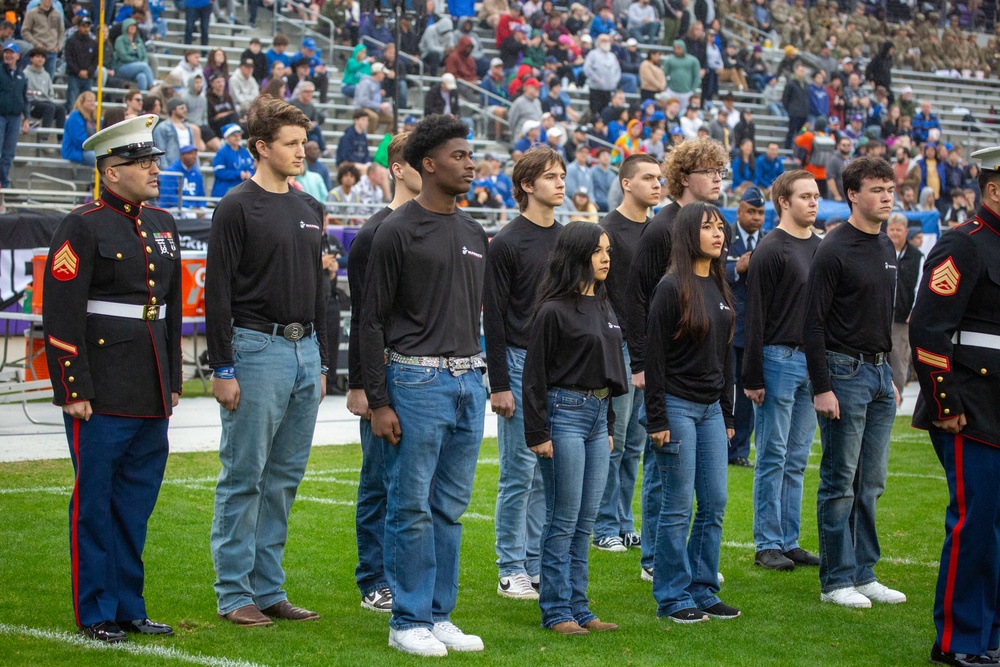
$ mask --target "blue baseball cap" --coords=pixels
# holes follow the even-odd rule
[[[414,125],[418,122],[416,117],[412,114],[407,116],[404,120],[404,124],[407,125]]]
[[[185,154],[190,152],[197,151],[197,147],[191,144],[189,144],[180,148],[179,151],[180,154]]]
[[[679,126],[675,126],[671,128],[670,133],[672,135],[683,135],[683,131]]]
[[[765,200],[759,188],[755,186],[750,186],[743,194],[740,201],[745,202],[749,205],[756,208],[761,208],[765,206]]]
[[[314,39],[310,37],[307,37],[302,40],[301,46],[304,48],[314,50],[316,49],[316,43]]]
[[[2,51],[12,51],[19,54],[19,48],[15,42],[12,41],[7,43],[3,46]]]
[[[91,23],[91,15],[89,11],[85,9],[80,9],[76,14],[76,16],[79,20],[79,22],[86,22]]]
[[[656,111],[651,115],[650,120],[653,122],[664,121],[666,118],[665,114],[661,111]]]
[[[227,137],[236,132],[242,132],[242,131],[239,125],[234,123],[231,123],[221,128],[222,133],[224,138],[229,138]]]

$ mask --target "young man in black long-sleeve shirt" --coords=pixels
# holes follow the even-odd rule
[[[450,651],[482,651],[482,639],[465,634],[449,621],[457,599],[461,517],[469,503],[484,424],[486,398],[479,335],[487,237],[480,224],[455,209],[455,198],[468,192],[476,173],[465,125],[453,116],[433,115],[422,120],[408,139],[404,157],[422,176],[421,194],[397,209],[382,222],[373,241],[367,272],[361,327],[361,364],[365,389],[372,414],[372,433],[390,444],[385,450],[389,489],[385,534],[385,570],[393,596],[388,643],[402,652],[439,657]]]
[[[613,434],[614,448],[610,454],[608,479],[594,525],[593,542],[596,548],[608,551],[625,551],[627,547],[641,548],[641,539],[634,526],[632,503],[639,462],[646,440],[646,433],[639,420],[643,397],[642,390],[631,385],[629,380],[629,393],[613,398],[613,410],[617,417]],[[629,300],[626,284],[636,249],[647,222],[647,211],[660,201],[660,165],[654,156],[644,154],[628,156],[621,164],[618,176],[623,192],[622,204],[599,222],[609,237],[613,255],[609,272],[605,282],[611,304],[620,323],[624,322],[625,308]],[[630,360],[627,344],[623,348],[625,364]],[[622,333],[627,343],[629,331],[623,325]]]
[[[359,418],[363,460],[360,476],[356,506],[356,534],[359,561],[354,575],[362,597],[361,607],[378,612],[391,612],[392,596],[384,571],[383,542],[388,486],[385,464],[384,440],[374,436],[371,427],[371,414],[362,378],[360,341],[361,313],[366,284],[365,279],[373,240],[380,225],[392,212],[419,195],[421,183],[420,174],[405,161],[404,150],[410,133],[404,131],[393,138],[386,150],[395,193],[391,202],[368,219],[352,242],[348,259],[348,275],[351,303],[351,321],[348,357],[348,385],[347,408]]]
[[[259,162],[254,176],[230,191],[217,206],[210,235],[206,277],[206,323],[209,355],[214,373],[211,390],[222,407],[221,470],[217,487],[211,541],[219,615],[240,626],[270,625],[270,617],[292,620],[315,620],[317,613],[292,606],[286,598],[282,560],[291,501],[305,471],[320,402],[325,395],[327,373],[325,275],[321,262],[322,206],[311,197],[287,186],[289,177],[300,174],[309,120],[296,108],[275,98],[261,97],[248,110],[249,148]]]
[[[648,312],[653,290],[664,275],[670,263],[671,243],[670,235],[674,218],[684,205],[697,201],[712,203],[718,199],[722,180],[727,174],[725,167],[730,160],[722,144],[708,139],[700,139],[692,142],[685,142],[668,154],[662,166],[666,187],[674,202],[660,210],[644,227],[632,260],[626,285],[627,299],[625,303],[624,324],[627,334],[633,385],[639,389],[645,389],[644,359]],[[643,458],[642,509],[643,517],[659,517],[661,489],[659,475],[651,443],[648,438]],[[651,582],[654,564],[654,539],[642,542],[641,577]]]
[[[801,548],[798,544],[804,472],[816,430],[816,417],[802,343],[802,327],[806,308],[805,291],[812,259],[821,239],[812,232],[818,208],[819,191],[813,176],[803,169],[781,174],[772,186],[772,200],[780,215],[779,225],[761,240],[750,261],[746,281],[745,342],[742,371],[744,396],[756,405],[756,461],[753,486],[755,565],[775,570],[792,570],[796,565],[817,566],[820,559]]]
[[[830,232],[816,251],[809,276],[803,337],[823,446],[818,494],[821,600],[849,607],[871,607],[871,602],[904,603],[906,596],[877,582],[873,569],[880,556],[875,521],[876,502],[885,488],[890,438],[898,397],[891,378],[889,359],[897,265],[892,243],[880,229],[891,213],[894,193],[893,169],[880,158],[861,158],[850,163],[843,172],[844,189],[853,213],[847,223]]]
[[[540,145],[525,153],[516,165],[513,174],[513,194],[522,212],[502,229],[490,242],[487,255],[483,315],[491,393],[491,408],[498,416],[498,436],[500,467],[495,519],[497,564],[499,569],[498,595],[516,599],[539,599],[532,584],[538,582],[540,567],[540,540],[545,517],[544,488],[537,458],[525,444],[522,381],[531,318],[535,308],[536,292],[544,274],[561,225],[555,222],[555,208],[562,204],[565,194],[566,161],[554,150]]]

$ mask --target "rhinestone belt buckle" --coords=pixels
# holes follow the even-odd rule
[[[295,342],[303,338],[305,334],[305,327],[300,323],[291,323],[285,327],[282,333],[283,337],[291,342]]]

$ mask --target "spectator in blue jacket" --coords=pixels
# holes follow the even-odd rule
[[[592,21],[590,28],[590,36],[596,42],[597,37],[603,34],[610,34],[615,32],[616,28],[612,10],[610,5],[603,5]]]
[[[816,117],[821,117],[825,118],[829,116],[830,110],[828,93],[825,84],[825,73],[822,69],[818,69],[812,76],[812,80],[808,87],[809,99],[809,113],[808,122],[812,123]]]
[[[5,188],[10,186],[9,173],[16,150],[19,132],[28,130],[29,105],[27,95],[27,80],[22,71],[18,68],[19,50],[15,43],[9,42],[2,47],[3,63],[0,74],[0,137],[2,141],[0,148],[0,185]]]
[[[304,60],[308,62],[310,67],[309,72],[309,77],[313,82],[317,91],[318,91],[321,104],[326,104],[327,100],[329,83],[326,66],[323,61],[314,39],[310,37],[307,37],[302,40],[300,51],[291,58],[293,63],[300,60]]]
[[[183,208],[205,207],[206,203],[203,199],[195,200],[189,198],[205,197],[204,181],[198,163],[198,152],[196,146],[190,144],[180,148],[180,157],[163,171],[179,173],[179,176],[160,175],[160,206],[167,208],[177,207],[178,203],[178,190],[182,191],[184,198],[182,204]]]
[[[353,125],[348,127],[339,141],[336,153],[336,162],[338,166],[345,162],[357,164],[366,164],[371,162],[370,150],[368,144],[367,131],[370,117],[365,109],[355,109],[353,116]]]
[[[753,183],[754,179],[756,162],[754,158],[754,149],[753,140],[746,138],[740,142],[737,155],[732,161],[731,167],[732,175],[732,183],[731,187],[733,191],[737,191],[741,184],[745,182]]]
[[[501,196],[505,207],[512,209],[517,207],[517,203],[513,196],[513,184],[511,179],[502,170],[503,163],[497,155],[493,153],[487,153],[484,158],[491,168],[492,172],[490,179],[496,192]]]
[[[241,145],[242,132],[239,126],[235,124],[231,124],[222,128],[222,134],[225,142],[217,152],[213,160],[214,181],[211,194],[212,198],[221,198],[232,188],[251,177],[255,171],[254,160],[249,151]]]
[[[384,45],[395,42],[393,34],[386,24],[384,15],[380,12],[366,13],[362,16],[358,32],[358,42],[364,44],[368,51],[368,54],[378,60],[382,58]]]
[[[783,160],[779,155],[779,144],[776,142],[769,142],[765,153],[758,156],[754,171],[754,184],[766,192],[770,189],[777,177],[784,173],[783,164]]]
[[[912,120],[912,128],[911,139],[915,145],[927,141],[929,137],[929,133],[931,129],[938,129],[940,132],[940,121],[931,111],[931,105],[929,101],[923,101],[921,104],[921,111],[914,116]]]
[[[283,33],[278,33],[274,38],[272,42],[272,47],[265,52],[265,56],[267,60],[267,71],[271,72],[274,62],[278,61],[282,62],[285,67],[290,67],[292,62],[291,55],[285,52],[289,44],[289,39]]]
[[[84,141],[96,131],[96,95],[91,91],[83,91],[78,97],[73,107],[73,111],[68,116],[64,127],[61,156],[68,161],[87,166],[95,166],[95,156],[94,151],[84,151],[83,146]]]

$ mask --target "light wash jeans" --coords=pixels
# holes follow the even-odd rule
[[[632,505],[639,465],[646,442],[646,432],[639,419],[644,403],[644,392],[632,386],[627,345],[623,345],[623,353],[627,370],[628,392],[611,400],[616,417],[613,436],[614,448],[610,455],[608,478],[596,519],[593,533],[594,541],[604,537],[617,537],[635,530]]]
[[[817,505],[820,542],[820,579],[822,592],[827,592],[841,588],[868,584],[876,580],[873,568],[880,556],[875,517],[877,501],[885,489],[891,432],[896,411],[889,361],[877,366],[846,355],[827,351],[827,360],[833,391],[840,404],[840,419],[818,418],[823,449]]]
[[[542,527],[545,520],[545,501],[543,481],[537,457],[526,445],[524,433],[524,418],[522,396],[522,378],[526,350],[508,346],[506,357],[510,388],[514,396],[515,412],[509,420],[498,416],[499,476],[498,492],[495,513],[496,549],[499,577],[508,577],[519,572],[534,576],[539,575],[539,561]]]
[[[727,479],[728,469],[726,428],[719,401],[706,405],[685,400],[668,394],[665,400],[670,429],[670,441],[659,448],[653,445],[662,483],[662,502],[656,533],[655,564],[653,578],[653,594],[658,606],[657,616],[667,616],[682,609],[696,607],[704,610],[719,602],[718,568],[724,512],[727,501]],[[697,510],[692,523],[692,509],[695,499]]]
[[[355,572],[356,581],[361,594],[365,596],[388,585],[384,570],[384,536],[388,486],[388,477],[385,465],[385,441],[373,434],[370,421],[363,419],[359,423],[363,458],[356,501],[356,530],[358,562]]]
[[[118,66],[116,73],[118,77],[129,79],[135,82],[138,89],[142,91],[147,91],[152,84],[155,78],[149,64],[142,61],[138,61]]]
[[[560,388],[550,388],[548,392],[548,419],[553,448],[553,458],[540,458],[539,462],[545,483],[546,518],[542,541],[542,559],[539,601],[543,627],[550,628],[561,622],[574,621],[582,625],[596,617],[590,610],[587,594],[588,578],[588,553],[591,532],[607,477],[609,453],[607,422],[607,400]]]
[[[765,394],[764,404],[756,408],[756,463],[754,471],[753,501],[754,511],[753,528],[756,550],[775,549],[786,552],[798,547],[804,474],[817,423],[804,352],[780,345],[771,345],[763,347],[763,367]]]
[[[393,598],[393,608],[390,626],[398,631],[418,627],[431,628],[435,622],[449,621],[457,600],[459,555],[462,527],[459,521],[471,498],[475,470],[484,428],[486,392],[481,371],[474,370],[455,375],[446,370],[393,363],[387,367],[387,384],[390,402],[398,417],[402,435],[398,445],[385,447],[389,485],[385,537],[385,570]]]
[[[320,354],[315,335],[295,341],[234,326],[232,342],[237,379],[240,386],[240,403],[234,412],[221,407],[222,433],[219,453],[222,466],[217,486],[211,537],[211,550],[217,578],[215,585],[219,612],[225,614],[251,603],[263,609],[286,599],[282,558],[287,538],[288,516],[308,460],[321,394]]]

